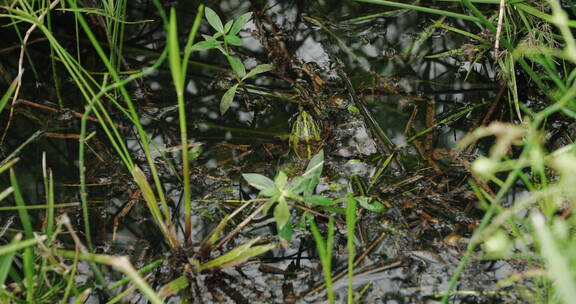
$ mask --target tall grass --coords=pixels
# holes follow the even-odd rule
[[[18,160],[16,156],[27,144],[40,136],[42,132],[37,132],[7,157],[0,161],[0,174],[10,169],[11,186],[0,193],[0,201],[12,195],[16,205],[9,210],[17,210],[25,234],[16,234],[11,244],[0,246],[0,285],[10,277],[21,286],[27,303],[42,302],[51,302],[61,293],[65,301],[73,296],[79,301],[85,299],[90,290],[80,290],[74,286],[74,276],[81,261],[87,262],[92,266],[97,284],[106,287],[105,292],[112,296],[112,289],[123,284],[107,284],[98,265],[110,266],[126,275],[128,281],[135,285],[152,303],[163,303],[158,295],[135,270],[128,258],[94,254],[86,179],[86,144],[95,133],[88,134],[87,123],[89,115],[94,115],[115,152],[140,189],[144,200],[157,227],[164,236],[164,241],[174,250],[185,244],[190,245],[192,210],[190,190],[190,166],[185,96],[186,81],[190,59],[196,34],[202,20],[204,5],[199,6],[182,54],[179,47],[180,41],[175,9],[171,9],[169,19],[165,14],[163,6],[158,0],[153,1],[167,32],[167,43],[151,66],[124,78],[119,75],[126,66],[123,56],[127,5],[127,1],[102,1],[102,8],[81,7],[80,2],[73,0],[47,1],[16,1],[1,7],[0,19],[10,19],[19,35],[21,27],[28,26],[28,30],[21,40],[25,44],[31,32],[38,33],[46,38],[50,46],[54,82],[60,107],[84,107],[85,111],[80,123],[79,157],[80,194],[85,240],[76,234],[65,215],[56,225],[55,210],[61,204],[55,204],[54,176],[43,158],[45,205],[33,205],[25,202],[18,185],[16,174],[11,168]],[[184,212],[184,239],[179,239],[173,219],[178,214],[169,208],[161,179],[152,152],[154,148],[164,159],[168,159],[154,144],[142,124],[134,101],[125,86],[157,70],[165,63],[167,58],[177,97],[180,130]],[[235,265],[275,247],[275,243],[253,246],[257,238],[215,259],[206,261],[198,265],[197,272]],[[76,25],[76,55],[64,45],[52,32],[54,19],[50,13],[57,8],[68,14],[73,14]],[[142,169],[137,165],[122,133],[111,117],[120,112],[131,124],[146,158],[146,168]],[[85,36],[104,69],[104,73],[93,74],[84,68],[80,50],[80,36]],[[19,66],[20,73],[0,99],[0,114],[12,99],[12,104],[18,99],[23,78],[23,60],[27,47],[22,47]],[[70,78],[83,99],[76,105],[65,104],[59,91],[59,81],[63,78]],[[76,250],[53,250],[52,245],[61,233],[62,226],[66,227],[74,239]],[[40,234],[36,236],[28,211],[31,207],[45,209],[46,221]],[[105,32],[104,41],[99,40],[86,18],[87,13],[103,21]],[[70,272],[51,276],[47,269],[57,267],[57,259],[69,259],[73,260]],[[17,295],[2,289],[0,299],[19,300]],[[19,258],[23,263],[22,277],[13,262]],[[128,293],[123,292],[112,300],[119,301]],[[60,75],[61,67],[68,75]]]

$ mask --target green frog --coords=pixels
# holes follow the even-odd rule
[[[290,145],[296,155],[300,158],[305,158],[309,159],[314,155],[322,148],[320,128],[314,117],[304,110],[301,110],[298,114],[295,121],[292,125],[291,133],[289,139]]]

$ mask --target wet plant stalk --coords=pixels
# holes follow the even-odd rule
[[[185,242],[189,242],[191,235],[191,203],[188,142],[187,130],[186,111],[184,99],[184,92],[186,80],[187,61],[191,52],[191,47],[202,18],[204,5],[200,5],[191,31],[186,46],[183,60],[181,61],[178,42],[178,35],[176,19],[176,13],[174,8],[171,9],[168,38],[169,50],[169,62],[177,97],[182,150],[181,153],[182,157],[183,185],[185,213],[185,229],[184,236]]]
[[[327,231],[328,234],[325,242],[322,237],[314,221],[310,216],[309,220],[309,224],[315,241],[317,246],[318,254],[319,255],[323,271],[329,303],[334,304],[335,302],[334,292],[333,290],[331,272],[331,263],[333,246],[334,230],[334,220],[332,216],[329,219]]]
[[[346,224],[347,238],[348,260],[348,294],[347,303],[352,304],[353,302],[353,278],[354,264],[355,254],[354,235],[356,220],[356,201],[352,195],[348,194],[347,198],[346,213]]]

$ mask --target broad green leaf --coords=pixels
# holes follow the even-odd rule
[[[252,16],[252,12],[249,12],[242,15],[236,19],[229,33],[232,35],[235,35],[240,32],[240,31],[244,26],[251,18]]]
[[[280,194],[278,188],[274,187],[275,188],[269,188],[262,190],[259,192],[259,196],[272,197],[275,195],[279,195]]]
[[[246,74],[246,72],[245,67],[243,63],[238,57],[232,56],[227,56],[228,61],[234,72],[239,78],[243,78]]]
[[[227,35],[223,38],[230,44],[236,46],[241,46],[242,44],[242,40],[240,37],[233,35]]]
[[[221,41],[213,40],[205,40],[207,41],[202,41],[195,44],[191,47],[192,51],[197,51],[210,49],[215,48],[223,43]]]
[[[321,175],[324,159],[324,154],[322,149],[321,151],[312,158],[309,163],[307,167],[306,172],[302,175],[313,175],[318,174],[316,175]]]
[[[279,228],[282,229],[289,222],[290,218],[290,211],[287,203],[285,199],[280,199],[274,210],[274,217]]]
[[[235,85],[229,88],[224,94],[221,99],[220,105],[220,109],[221,115],[224,115],[229,108],[233,100],[237,90],[238,84],[235,84]]]
[[[169,47],[168,51],[169,55],[169,65],[174,84],[177,94],[182,94],[184,89],[184,79],[182,79],[181,66],[181,61],[179,47],[176,16],[175,8],[173,6],[170,11],[170,16],[168,32],[168,43]]]
[[[331,205],[335,203],[335,201],[331,199],[321,195],[311,195],[307,196],[304,196],[304,201],[309,204],[314,205],[319,205],[326,206]]]
[[[279,171],[274,181],[277,188],[280,189],[284,189],[285,185],[286,186],[288,179],[287,175],[283,172],[285,171]]]
[[[267,177],[260,174],[252,173],[245,173],[247,174],[242,174],[242,176],[248,183],[250,185],[255,188],[259,190],[263,190],[271,188],[274,189],[276,188],[276,184],[272,180]]]
[[[224,26],[224,33],[228,33],[228,32],[232,26],[233,22],[233,20],[231,20],[227,22]]]
[[[309,181],[304,192],[305,195],[312,195],[321,176],[323,168],[324,158],[323,150],[322,150],[311,159],[303,176],[309,178]]]
[[[251,70],[244,76],[242,80],[244,80],[252,77],[258,74],[264,73],[270,71],[274,69],[273,65],[269,64],[262,64],[255,67]]]
[[[310,179],[305,177],[299,176],[295,176],[290,182],[287,187],[293,194],[298,195],[302,193],[306,189]]]
[[[224,32],[224,28],[222,22],[220,18],[215,11],[207,7],[205,9],[205,15],[208,22],[217,32]]]

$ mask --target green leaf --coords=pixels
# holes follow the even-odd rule
[[[14,190],[13,195],[15,203],[19,207],[18,212],[26,238],[30,239],[34,238],[32,226],[28,211],[29,210],[25,209],[26,204],[20,190],[19,184],[15,173],[14,168],[10,168],[10,179],[11,185]]]
[[[355,197],[355,198],[362,208],[372,212],[379,213],[385,210],[385,206],[380,202],[376,200],[372,200],[371,198],[362,196],[357,196],[359,197]]]
[[[258,74],[264,73],[270,71],[274,69],[273,65],[269,64],[262,64],[255,67],[246,74],[242,79],[243,80],[250,78]]]
[[[276,247],[276,244],[269,244],[265,245],[255,246],[246,251],[239,255],[238,255],[236,259],[220,266],[221,269],[233,267],[243,263],[249,259],[256,256],[260,255]]]
[[[307,196],[304,196],[304,201],[309,204],[313,205],[317,205],[326,206],[331,205],[335,203],[335,201],[331,199],[321,195],[311,195]]]
[[[289,242],[291,242],[292,236],[293,231],[291,225],[288,224],[283,227],[282,228],[278,227],[278,235],[284,239]]]
[[[208,22],[217,32],[224,32],[224,28],[222,22],[220,18],[215,11],[207,7],[205,9],[205,15]]]
[[[1,113],[11,96],[14,91],[16,87],[18,82],[18,78],[17,78],[15,79],[14,79],[9,87],[0,100],[0,113]]]
[[[243,78],[246,74],[246,70],[244,65],[242,61],[238,57],[234,56],[227,56],[228,61],[234,72],[239,78]]]
[[[230,44],[236,46],[241,46],[242,44],[242,40],[240,37],[233,35],[227,35],[223,38]]]
[[[170,15],[169,25],[168,30],[168,41],[169,65],[174,84],[177,94],[182,94],[184,90],[184,80],[181,73],[181,61],[179,47],[176,16],[175,8],[171,8]]]
[[[221,41],[213,40],[208,40],[204,41],[201,41],[193,45],[191,48],[192,51],[198,51],[216,48],[218,46],[222,44],[222,42]]]
[[[288,179],[287,175],[283,171],[279,171],[274,181],[276,186],[278,189],[282,189],[286,186]]]
[[[246,174],[242,174],[242,176],[248,183],[248,184],[257,189],[260,190],[270,189],[270,188],[274,189],[276,188],[276,184],[272,180],[267,177],[260,174],[252,173],[248,173]]]
[[[7,252],[7,253],[0,255],[0,286],[4,286],[5,281],[8,275],[9,271],[12,266],[13,259],[17,251],[15,249]],[[10,244],[2,246],[0,248],[6,248],[10,246],[14,247],[16,244],[20,243],[20,239],[22,238],[22,234],[18,233],[13,239]],[[34,240],[33,238],[28,240]]]
[[[264,215],[268,214],[269,211],[272,206],[273,206],[275,202],[276,201],[271,199],[269,202],[267,202],[262,211],[263,216]]]
[[[158,296],[163,299],[176,294],[180,291],[188,287],[190,283],[185,275],[183,275],[169,282],[161,287],[158,293]]]
[[[259,192],[259,196],[273,197],[274,195],[278,195],[279,197],[279,190],[275,187],[273,188],[269,188],[262,190]]]
[[[200,35],[204,38],[202,39],[205,39],[207,41],[211,41],[216,40],[215,37],[209,35],[203,34]]]
[[[201,265],[197,271],[199,272],[208,269],[212,268],[217,267],[223,268],[230,267],[237,265],[254,256],[261,254],[275,247],[275,244],[270,244],[252,247],[253,244],[257,242],[260,238],[258,237],[251,240],[244,244],[239,246],[232,250],[219,257],[209,261]]]
[[[195,146],[188,150],[188,157],[190,162],[194,161],[197,158],[201,155],[204,150],[203,150],[202,146]]]
[[[280,199],[274,210],[274,217],[279,228],[282,229],[289,222],[290,218],[290,211],[287,203],[285,199]]]
[[[238,84],[235,84],[235,85],[229,88],[224,94],[221,99],[220,105],[220,109],[221,115],[224,115],[229,108],[233,100],[237,90]]]
[[[240,31],[244,26],[251,18],[252,16],[252,12],[249,12],[242,15],[236,19],[229,33],[232,35],[235,35],[240,32]]]
[[[322,149],[321,151],[312,158],[309,163],[307,167],[306,172],[302,175],[315,175],[313,174],[321,175],[324,159],[324,154]],[[318,173],[317,169],[318,170],[320,171]]]
[[[298,195],[302,193],[306,189],[310,179],[305,177],[299,176],[293,178],[290,182],[287,187],[293,194]]]
[[[309,181],[304,192],[305,195],[312,195],[321,176],[323,168],[324,158],[323,150],[322,150],[312,158],[309,163],[307,167],[306,171],[302,176],[309,178]]]
[[[233,20],[231,20],[227,22],[224,26],[224,33],[228,33],[228,32],[230,29],[233,23]]]

